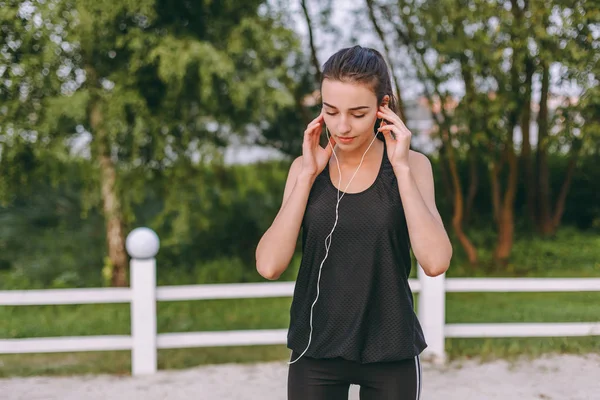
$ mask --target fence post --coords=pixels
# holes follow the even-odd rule
[[[155,232],[148,228],[136,228],[128,236],[126,240],[126,249],[131,257],[130,266],[130,284],[132,296],[131,305],[132,369],[132,375],[154,374],[157,370],[157,353],[156,338],[157,334],[156,321],[156,261],[154,257],[157,253],[159,248],[159,239]]]
[[[445,273],[435,277],[428,277],[419,265],[417,269],[419,281],[421,288],[418,299],[418,315],[428,346],[424,353],[425,357],[431,359],[434,363],[443,364],[446,360],[445,345]]]

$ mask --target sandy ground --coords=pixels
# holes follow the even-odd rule
[[[0,379],[0,398],[4,400],[130,400],[134,399],[151,400],[167,399],[186,400],[286,400],[287,365],[284,361],[250,365],[227,365],[209,366],[177,371],[160,371],[156,375],[142,377],[82,376],[64,378],[46,377]],[[504,361],[481,363],[471,361],[439,366],[423,363],[423,400],[471,400],[494,399],[527,400],[600,400],[600,353],[583,356],[564,355],[558,356],[548,356],[531,361],[521,361],[510,364]],[[349,399],[358,400],[358,387],[352,385]]]

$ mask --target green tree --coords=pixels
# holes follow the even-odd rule
[[[497,234],[494,257],[497,261],[507,262],[513,244],[515,227],[515,203],[519,179],[519,160],[524,167],[529,208],[542,232],[554,232],[558,226],[578,156],[584,141],[589,142],[595,134],[594,120],[598,61],[598,11],[590,2],[551,0],[532,2],[525,0],[452,0],[430,1],[388,0],[370,1],[366,4],[379,36],[393,39],[406,49],[429,101],[441,141],[440,154],[450,172],[454,204],[453,223],[454,230],[471,263],[476,263],[478,258],[475,248],[463,230],[464,215],[473,203],[478,181],[477,167],[481,161],[488,165],[493,213]],[[552,211],[547,160],[547,151],[566,152],[572,160],[564,174],[564,183]],[[551,112],[548,103],[553,97],[550,78],[557,82],[568,80],[578,83],[580,101],[565,100],[565,105]],[[469,160],[469,186],[466,191],[457,169],[457,157]],[[532,122],[539,130],[535,166],[530,129]],[[463,91],[457,104],[453,104],[453,94],[448,89],[452,83],[462,85]],[[534,103],[535,85],[540,81],[539,104]],[[538,108],[537,119],[533,121],[532,109]],[[551,76],[553,64],[559,72],[557,76]],[[523,139],[520,144],[515,140],[519,131]]]
[[[530,158],[526,158],[528,198],[531,219],[535,222],[538,231],[544,236],[553,235],[559,227],[564,212],[567,195],[580,157],[591,153],[599,138],[597,125],[598,117],[598,88],[600,77],[600,31],[600,9],[593,2],[553,0],[554,1],[526,2],[523,11],[529,13],[528,21],[530,37],[535,44],[532,56],[541,79],[541,92],[537,120],[538,134],[535,164],[535,169]],[[549,153],[565,154],[569,161],[562,177],[562,183],[558,192],[552,193],[550,183],[551,179],[548,159]],[[558,97],[552,92],[551,82],[568,83],[576,88],[569,96],[564,98],[553,111],[549,109],[549,102]],[[524,147],[531,147],[524,137]],[[554,72],[553,77],[551,68],[554,64]]]
[[[448,171],[449,189],[453,202],[452,227],[470,263],[474,266],[478,261],[477,250],[464,227],[465,205],[464,186],[458,170],[458,162],[463,153],[468,152],[475,154],[476,140],[469,140],[462,129],[457,129],[458,123],[452,104],[452,94],[445,84],[456,76],[456,67],[452,70],[455,60],[437,52],[436,47],[452,36],[448,31],[454,29],[447,21],[447,4],[443,4],[439,7],[426,2],[420,3],[405,1],[379,1],[367,0],[366,5],[369,17],[380,39],[389,48],[398,49],[393,52],[387,51],[390,64],[406,65],[405,70],[412,68],[423,87],[422,92],[428,102],[432,117],[436,125],[437,135],[441,140],[440,155],[443,161],[444,172]],[[403,55],[408,55],[408,60],[402,59]],[[473,185],[468,192],[473,192]],[[470,183],[475,184],[475,178]]]
[[[188,219],[192,206],[207,210],[211,207],[198,199],[211,190],[202,180],[197,167],[208,163],[219,165],[221,150],[235,135],[243,138],[259,134],[280,111],[294,102],[284,83],[290,65],[287,58],[296,46],[296,39],[260,1],[202,1],[198,4],[181,1],[151,0],[117,2],[105,0],[49,0],[44,2],[4,2],[0,12],[3,59],[0,64],[2,106],[0,128],[2,192],[4,201],[9,201],[16,185],[27,183],[26,162],[37,163],[58,182],[61,178],[58,160],[71,156],[74,141],[81,143],[96,168],[88,179],[85,197],[86,208],[100,207],[105,220],[108,258],[113,269],[113,285],[125,285],[127,261],[124,244],[125,231],[134,219],[133,206],[144,199],[147,179],[160,178],[165,184],[163,216],[170,215],[175,231],[186,232],[203,222]]]

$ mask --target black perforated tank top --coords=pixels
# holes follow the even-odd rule
[[[338,223],[332,237],[329,254],[323,265],[319,287],[320,293],[313,311],[313,329],[311,343],[304,356],[318,358],[341,358],[362,363],[403,360],[418,355],[427,347],[421,327],[414,312],[413,295],[408,283],[411,266],[409,236],[396,178],[384,147],[383,156],[377,178],[371,186],[359,193],[346,193],[340,202]],[[316,179],[311,189],[302,225],[302,259],[295,286],[290,312],[290,323],[287,339],[288,348],[302,354],[307,347],[310,331],[310,310],[317,294],[317,282],[321,263],[326,254],[325,239],[334,226],[337,191],[330,178],[329,166]]]

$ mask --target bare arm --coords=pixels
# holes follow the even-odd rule
[[[301,173],[302,165],[302,157],[298,157],[291,165],[284,191],[282,206],[269,229],[265,233],[260,240],[256,250],[256,268],[260,275],[267,279],[272,280],[277,280],[287,268],[293,256],[311,188],[314,181],[313,177]]]
[[[260,240],[256,250],[256,267],[259,274],[267,279],[274,280],[278,279],[287,268],[293,256],[298,236],[308,201],[309,194],[316,177],[323,171],[331,156],[335,142],[333,138],[329,138],[329,143],[323,148],[319,140],[323,125],[323,109],[320,114],[309,124],[304,132],[302,151],[302,156],[295,159],[290,168],[284,191],[282,205],[273,223]]]
[[[431,164],[425,155],[410,150],[408,166],[395,166],[394,171],[398,181],[399,190],[403,205],[410,237],[411,246],[417,260],[427,275],[432,276],[440,275],[448,269],[453,252],[452,247],[435,203],[434,184]]]

